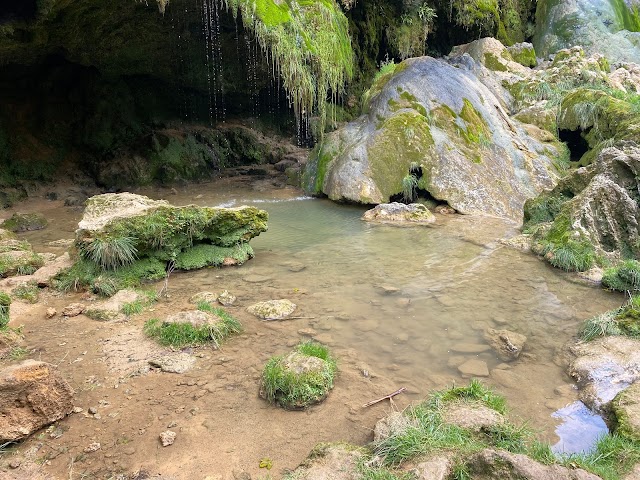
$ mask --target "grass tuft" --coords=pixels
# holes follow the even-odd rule
[[[590,319],[586,321],[580,332],[580,337],[582,340],[589,341],[601,336],[618,335],[622,335],[634,338],[640,338],[640,294],[630,298],[628,302],[618,309],[606,312]]]
[[[337,369],[336,363],[325,346],[314,342],[308,342],[299,345],[295,350],[286,356],[275,356],[268,361],[264,368],[262,376],[262,395],[271,403],[276,403],[284,408],[293,409],[303,408],[323,400],[333,386],[333,382]],[[299,359],[296,355],[316,358],[322,360],[322,364],[302,371],[296,371],[287,364],[290,359],[294,362]]]
[[[613,290],[625,292],[626,291],[634,292],[640,290],[640,263],[636,260],[626,260],[614,267],[605,270],[602,280],[602,285],[607,288]]]
[[[11,297],[4,292],[0,291],[0,328],[5,328],[8,324],[10,319],[9,315],[10,311]]]
[[[80,250],[82,256],[91,261],[105,270],[116,270],[121,267],[129,265],[135,261],[137,257],[137,250],[135,246],[136,238],[126,236],[118,237],[113,236],[104,238],[96,237],[90,242],[82,243]]]
[[[39,293],[39,289],[37,285],[33,282],[26,282],[21,284],[12,290],[12,295],[23,300],[27,301],[32,304],[38,302]]]
[[[197,327],[187,323],[165,323],[156,318],[151,319],[146,322],[144,326],[144,331],[146,335],[157,340],[162,345],[180,348],[187,346],[199,346],[212,343],[216,348],[220,348],[223,341],[233,334],[239,333],[243,330],[241,324],[232,316],[222,308],[214,307],[210,307],[210,310],[201,309],[219,317],[220,321],[212,325],[208,325]]]

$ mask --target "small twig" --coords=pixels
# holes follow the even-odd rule
[[[363,409],[364,408],[371,406],[380,402],[386,399],[388,399],[392,400],[393,397],[407,390],[406,389],[405,387],[401,387],[401,388],[394,392],[377,399],[369,402],[363,405]]]

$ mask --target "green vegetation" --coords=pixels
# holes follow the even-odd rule
[[[135,245],[135,238],[127,236],[121,237],[96,237],[88,242],[82,243],[80,252],[83,257],[98,265],[105,270],[116,270],[120,267],[129,265],[135,261],[137,251]]]
[[[563,459],[563,463],[571,466],[575,465],[599,476],[604,480],[621,480],[627,473],[631,471],[636,464],[640,461],[640,442],[628,438],[617,433],[604,435],[600,438],[592,452],[587,454],[578,454],[569,456]]]
[[[354,62],[347,20],[335,0],[293,0],[286,2],[277,2],[273,0],[226,0],[226,5],[234,15],[239,15],[245,27],[253,32],[264,51],[268,51],[283,81],[283,85],[289,94],[298,119],[315,111],[319,113],[321,126],[318,131],[323,132],[326,119],[326,106],[329,94],[335,99],[340,92],[344,83],[352,77]]]
[[[629,260],[625,260],[618,265],[605,270],[602,280],[602,285],[609,289],[624,292],[628,291],[633,292],[640,290],[640,263],[636,260],[631,259]]]
[[[36,213],[29,213],[25,214],[21,213],[14,213],[11,217],[3,222],[0,226],[2,228],[14,232],[20,232],[43,229],[48,223],[46,219],[43,215]]]
[[[155,303],[158,299],[158,293],[154,290],[147,290],[140,292],[141,298],[129,303],[124,304],[121,310],[125,315],[129,316],[141,313],[145,310],[144,309]]]
[[[617,309],[603,313],[586,321],[581,330],[580,335],[581,339],[588,341],[601,336],[618,335],[628,336],[634,338],[640,338],[640,295],[635,295],[624,305]]]
[[[262,395],[271,403],[276,403],[286,409],[303,408],[323,400],[333,386],[334,377],[337,371],[336,363],[325,346],[312,342],[307,342],[299,345],[294,351],[285,356],[276,356],[271,358],[265,366],[262,375]]]
[[[592,244],[587,241],[576,241],[569,239],[560,243],[555,243],[552,241],[542,241],[540,252],[551,265],[566,271],[575,272],[580,272],[588,270],[594,265],[596,259],[595,250]]]
[[[4,292],[0,291],[0,329],[4,328],[8,325],[10,318],[9,316],[11,300],[10,296]]]
[[[88,290],[103,296],[111,296],[123,288],[136,288],[145,282],[153,281],[165,278],[166,274],[166,263],[153,258],[143,258],[135,261],[131,264],[114,271],[103,270],[94,263],[83,259],[78,260],[72,267],[56,275],[51,283],[54,288],[61,291],[75,291]]]
[[[402,195],[404,203],[412,203],[416,199],[417,193],[418,179],[412,172],[402,178]]]
[[[219,266],[223,265],[226,259],[231,259],[233,264],[242,264],[254,256],[252,247],[247,242],[230,247],[223,247],[207,244],[199,244],[182,252],[176,257],[175,265],[176,269],[189,270],[201,268],[208,266]]]
[[[144,326],[144,331],[146,335],[157,340],[162,345],[170,346],[178,348],[189,346],[201,346],[207,344],[212,344],[216,348],[220,348],[223,341],[233,334],[242,332],[242,326],[236,319],[223,309],[218,307],[213,307],[205,302],[198,305],[198,309],[211,314],[220,319],[214,323],[200,326],[195,326],[189,323],[165,323],[156,318],[151,319],[146,322]]]
[[[35,282],[25,282],[15,287],[12,291],[12,295],[16,297],[27,301],[30,303],[36,303],[38,299],[39,293],[39,288]]]
[[[13,239],[0,240],[0,277],[16,275],[27,275],[33,273],[44,264],[44,259],[39,255],[32,251],[29,243],[25,241],[21,241]]]
[[[432,31],[435,18],[437,17],[436,10],[430,6],[427,2],[418,2],[413,1],[404,3],[408,7],[401,16],[400,21],[391,23],[387,28],[386,33],[389,40],[399,56],[402,60],[411,57],[421,56],[425,54],[426,44],[428,35]]]

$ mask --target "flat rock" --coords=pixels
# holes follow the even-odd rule
[[[372,222],[391,223],[405,224],[409,223],[414,224],[429,224],[435,222],[435,217],[428,209],[425,205],[419,204],[411,204],[407,205],[399,202],[384,204],[380,204],[372,209],[365,212],[362,217],[363,220]]]
[[[622,336],[612,336],[600,338],[589,342],[577,344],[570,348],[570,352],[576,357],[570,364],[568,372],[578,383],[580,400],[593,410],[599,410],[602,406],[610,401],[621,391],[640,379],[640,341]]]
[[[458,370],[463,376],[474,377],[484,377],[489,376],[489,371],[486,362],[479,360],[475,359],[471,359],[458,366]]]
[[[483,344],[461,343],[457,343],[450,347],[451,351],[459,353],[481,353],[489,350],[490,346]]]
[[[445,456],[435,456],[425,461],[422,461],[414,467],[410,469],[410,473],[414,475],[417,480],[447,480],[452,472],[453,466],[452,460]]]
[[[280,320],[289,317],[295,310],[297,305],[286,299],[281,300],[273,300],[262,302],[252,305],[247,308],[248,312],[264,320]]]
[[[41,213],[14,213],[11,217],[0,224],[2,228],[16,233],[44,229],[48,223],[47,219]]]
[[[120,318],[122,309],[125,304],[132,303],[136,301],[144,299],[144,295],[133,290],[128,289],[124,289],[117,292],[117,293],[107,300],[96,303],[87,307],[84,314],[95,320],[110,321]]]
[[[25,438],[40,428],[63,418],[73,410],[73,391],[69,385],[59,374],[52,364],[33,360],[26,360],[18,364],[7,367],[0,372],[0,441],[7,442],[14,442]]]
[[[184,352],[178,352],[176,353],[170,353],[157,356],[149,360],[149,365],[159,368],[164,372],[181,374],[191,370],[195,364],[196,360],[194,356]]]
[[[214,325],[221,321],[219,317],[210,313],[198,310],[194,310],[192,311],[185,311],[170,315],[162,322],[165,324],[189,324],[197,328],[210,325]]]
[[[445,408],[442,414],[443,422],[471,430],[478,431],[503,423],[504,419],[503,415],[484,405],[476,403],[466,403],[465,402],[448,404]]]
[[[544,465],[522,454],[514,454],[501,450],[485,449],[470,458],[467,465],[474,480],[492,480],[496,479],[505,480],[602,480],[598,477],[581,469],[568,468],[557,465]]]
[[[521,334],[504,329],[498,330],[490,328],[485,331],[484,337],[492,348],[495,350],[499,358],[503,361],[512,361],[518,358],[523,349],[527,339],[527,337]]]
[[[190,303],[199,304],[197,303],[204,302],[213,303],[217,301],[218,297],[217,293],[207,291],[203,291],[194,295],[189,299]]]
[[[68,317],[74,317],[79,315],[83,313],[85,309],[86,308],[84,304],[80,303],[72,303],[72,304],[65,306],[62,310],[62,315]]]

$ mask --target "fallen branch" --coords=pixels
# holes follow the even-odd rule
[[[371,406],[380,402],[386,399],[391,399],[395,396],[406,391],[406,387],[401,387],[401,388],[394,392],[382,397],[364,404],[363,407],[364,408]]]

